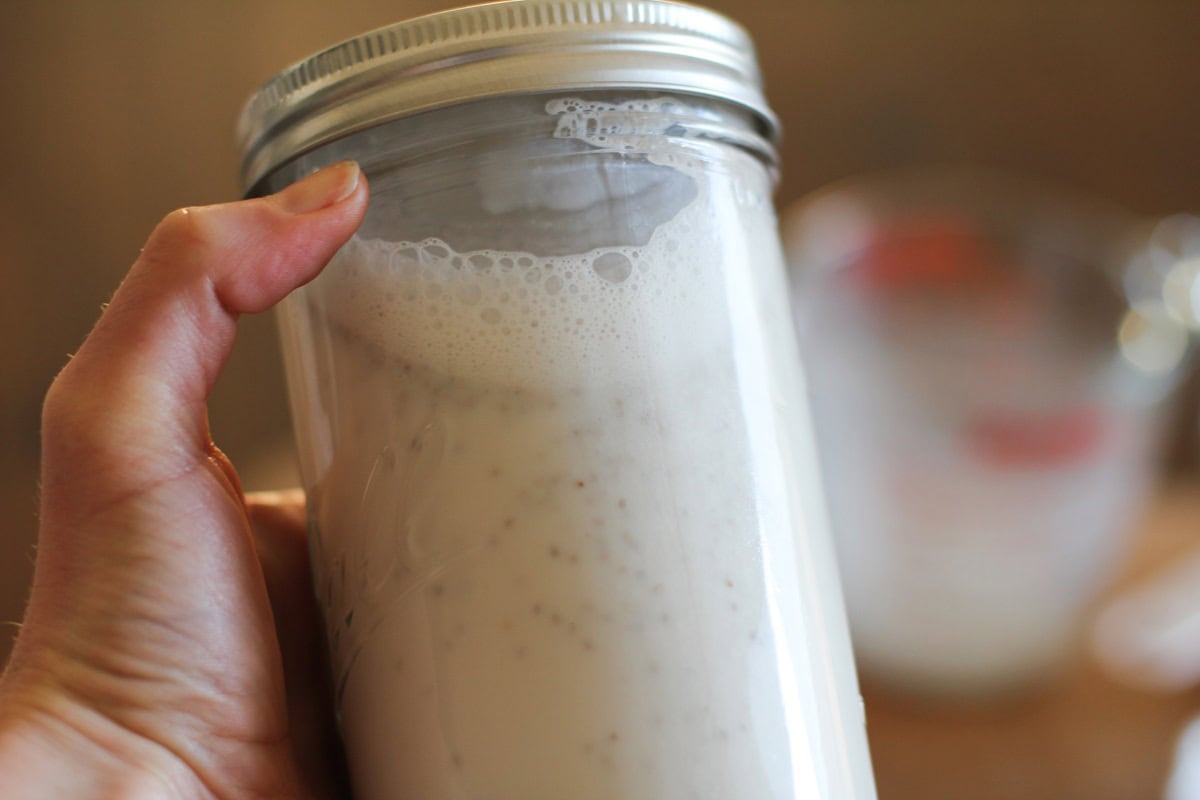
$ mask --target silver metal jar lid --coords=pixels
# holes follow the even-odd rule
[[[777,139],[778,125],[766,102],[751,40],[742,27],[707,9],[664,0],[510,0],[440,12],[381,28],[339,43],[288,68],[262,86],[246,103],[237,128],[243,155],[241,177],[248,189],[283,162],[348,133],[403,116],[487,97],[562,90],[613,89],[651,90],[712,97],[746,108],[757,117],[768,140]]]

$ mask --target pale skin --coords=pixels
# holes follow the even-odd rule
[[[243,495],[235,470],[210,438],[205,402],[233,345],[238,315],[263,311],[315,276],[360,224],[367,204],[367,184],[354,164],[331,166],[271,197],[175,211],[160,223],[89,336],[49,388],[43,410],[40,526],[33,590],[12,659],[0,682],[0,797],[10,800],[58,798],[323,798],[339,796],[343,785],[325,692],[319,628],[308,582],[302,494]]]

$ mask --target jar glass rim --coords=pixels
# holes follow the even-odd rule
[[[763,138],[773,144],[779,139],[779,125],[766,101],[751,38],[738,24],[708,9],[667,0],[507,0],[435,13],[364,33],[334,45],[287,68],[263,85],[245,104],[237,126],[242,155],[242,186],[249,188],[279,164],[301,153],[357,130],[421,112],[496,96],[574,90],[646,90],[711,98],[740,106],[752,112]]]

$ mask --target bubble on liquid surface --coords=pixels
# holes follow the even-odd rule
[[[601,278],[612,283],[620,283],[628,279],[632,272],[633,266],[629,258],[620,252],[609,252],[596,257],[592,263],[592,269]]]

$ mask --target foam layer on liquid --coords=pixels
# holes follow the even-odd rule
[[[645,336],[693,325],[691,337],[703,337],[720,310],[712,306],[723,299],[719,264],[714,264],[714,211],[696,192],[696,157],[663,145],[664,111],[678,104],[668,100],[647,100],[613,105],[567,98],[548,102],[548,112],[558,116],[555,138],[583,140],[605,152],[626,154],[620,162],[595,161],[599,173],[580,165],[567,170],[537,163],[498,175],[484,169],[479,178],[479,191],[492,211],[606,208],[615,216],[648,214],[637,206],[637,195],[656,189],[654,210],[679,209],[641,245],[604,247],[548,258],[537,253],[567,249],[554,230],[537,230],[524,251],[458,250],[439,238],[408,241],[355,238],[339,254],[325,279],[329,315],[382,351],[448,374],[496,383],[558,384],[586,363],[590,376],[612,380],[639,368],[649,347]],[[551,171],[552,179],[536,181],[537,170]]]
[[[354,239],[336,259],[337,283],[330,287],[330,313],[352,331],[381,350],[451,375],[469,376],[482,382],[552,384],[575,372],[581,360],[612,377],[629,372],[643,351],[642,333],[648,325],[655,328],[688,324],[687,313],[701,314],[702,308],[681,309],[677,300],[703,300],[705,276],[695,261],[695,245],[688,246],[689,226],[684,222],[656,235],[643,247],[612,247],[572,256],[541,258],[527,253],[481,250],[459,253],[437,238],[412,243]]]

